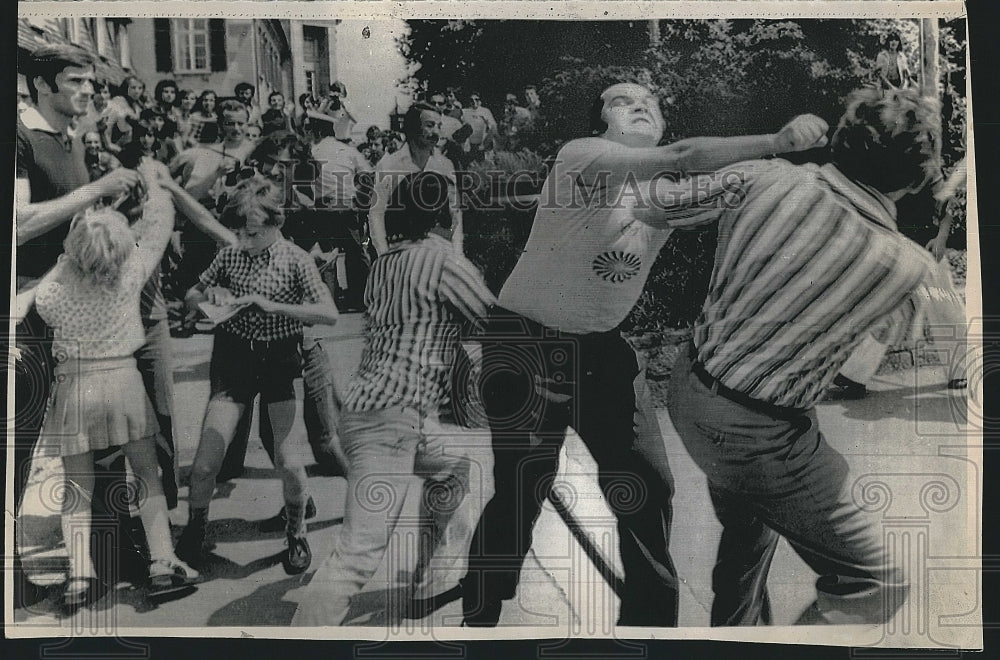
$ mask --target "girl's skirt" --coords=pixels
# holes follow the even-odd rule
[[[130,441],[157,433],[159,429],[153,408],[149,400],[134,358],[129,356],[118,358],[71,360],[55,367],[55,380],[48,403],[39,442],[44,444],[45,454],[51,456],[69,456],[126,444]]]

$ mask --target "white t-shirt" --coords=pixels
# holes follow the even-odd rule
[[[358,172],[371,171],[371,166],[357,149],[340,141],[333,137],[326,137],[313,147],[312,154],[320,167],[319,188],[316,192],[317,196],[341,210],[349,210],[353,208],[353,203],[356,192],[355,176]]]
[[[723,177],[716,175],[679,179],[672,184],[661,178],[658,188],[669,188],[668,194],[657,196],[655,205],[639,190],[650,190],[650,181],[637,181],[628,171],[598,173],[597,161],[606,154],[631,151],[630,147],[599,137],[572,140],[561,149],[542,189],[530,236],[520,259],[500,292],[499,305],[549,327],[576,334],[611,331],[624,320],[640,296],[656,256],[675,227],[699,225],[716,219],[726,188]],[[731,193],[733,184],[725,179]]]
[[[451,161],[435,150],[428,159],[422,170],[414,161],[408,145],[404,143],[397,151],[386,155],[377,163],[375,170],[375,184],[369,216],[369,225],[372,241],[379,255],[387,250],[385,226],[385,211],[392,193],[401,180],[410,174],[422,171],[433,171],[444,175],[449,181],[449,197],[452,220],[452,241],[457,251],[462,252],[463,237],[462,228],[462,215],[455,171]]]

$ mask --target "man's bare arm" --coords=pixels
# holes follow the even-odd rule
[[[813,115],[800,115],[787,124],[778,133],[735,137],[698,137],[685,139],[662,147],[618,149],[609,151],[591,165],[588,169],[627,173],[639,180],[647,180],[668,172],[677,173],[710,172],[735,162],[760,158],[774,154],[805,150],[825,146],[828,127],[825,121]]]
[[[131,189],[139,180],[139,175],[133,170],[119,168],[110,172],[96,181],[85,185],[61,197],[43,202],[31,203],[31,191],[28,179],[16,179],[15,190],[16,212],[16,242],[20,245],[47,232],[72,219],[74,215],[92,205],[102,197],[124,193]]]

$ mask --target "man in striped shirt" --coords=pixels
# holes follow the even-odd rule
[[[735,161],[825,144],[826,123],[808,114],[794,119],[776,134],[726,138],[693,138],[658,147],[665,125],[655,96],[644,86],[621,82],[602,91],[591,109],[593,136],[571,141],[562,147],[543,186],[530,237],[493,310],[483,345],[483,397],[492,432],[495,494],[485,508],[470,548],[469,571],[463,581],[464,624],[471,626],[497,626],[503,601],[514,597],[522,564],[532,543],[532,530],[557,472],[559,452],[568,426],[577,431],[598,465],[600,485],[617,520],[624,576],[619,625],[677,626],[678,581],[668,550],[673,484],[662,436],[646,401],[645,382],[636,354],[617,330],[641,294],[655,257],[675,228],[709,222],[730,191],[729,183],[720,177],[685,177],[684,172],[710,171]]]
[[[827,444],[819,430],[814,406],[851,352],[873,327],[891,315],[912,316],[921,303],[958,327],[965,323],[959,300],[947,282],[940,282],[933,257],[896,231],[894,201],[921,188],[939,168],[934,150],[939,138],[939,118],[931,102],[908,90],[865,90],[854,94],[831,142],[831,164],[795,166],[781,160],[742,163],[729,167],[744,179],[742,203],[721,212],[719,241],[709,293],[694,329],[691,351],[680,358],[671,378],[669,413],[690,454],[707,475],[711,499],[723,528],[713,579],[712,625],[748,625],[771,622],[765,578],[780,534],[819,575],[816,602],[799,618],[801,623],[882,623],[900,607],[908,591],[906,576],[885,550],[880,523],[859,509],[852,499],[846,459]]]
[[[381,563],[415,474],[425,478],[420,519],[433,524],[422,537],[416,581],[468,488],[469,461],[458,448],[450,446],[436,419],[459,341],[459,324],[464,320],[479,323],[494,300],[477,269],[446,240],[430,231],[436,225],[450,226],[448,178],[435,171],[413,173],[402,179],[390,198],[385,217],[389,249],[376,260],[366,286],[366,344],[358,371],[349,385],[343,403],[339,431],[347,461],[347,493],[343,526],[335,541],[333,552],[317,571],[302,597],[292,625],[341,625],[349,611],[350,600],[372,578]]]

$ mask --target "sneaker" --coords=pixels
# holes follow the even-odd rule
[[[204,526],[196,524],[189,524],[183,531],[175,547],[175,554],[180,560],[194,564],[200,563],[202,556],[206,533]]]
[[[158,559],[150,563],[149,570],[149,583],[151,588],[158,591],[178,588],[192,584],[200,577],[198,572],[179,559]]]
[[[287,522],[286,507],[283,505],[277,515],[265,520],[260,523],[260,530],[267,532],[281,531],[286,528]],[[315,518],[317,514],[317,509],[313,497],[309,496],[306,504],[305,515],[305,519],[309,520]]]
[[[303,572],[310,566],[312,557],[311,551],[307,540],[305,536],[297,537],[291,534],[287,536],[288,547],[282,558],[282,563],[286,573],[290,575],[298,574]]]

